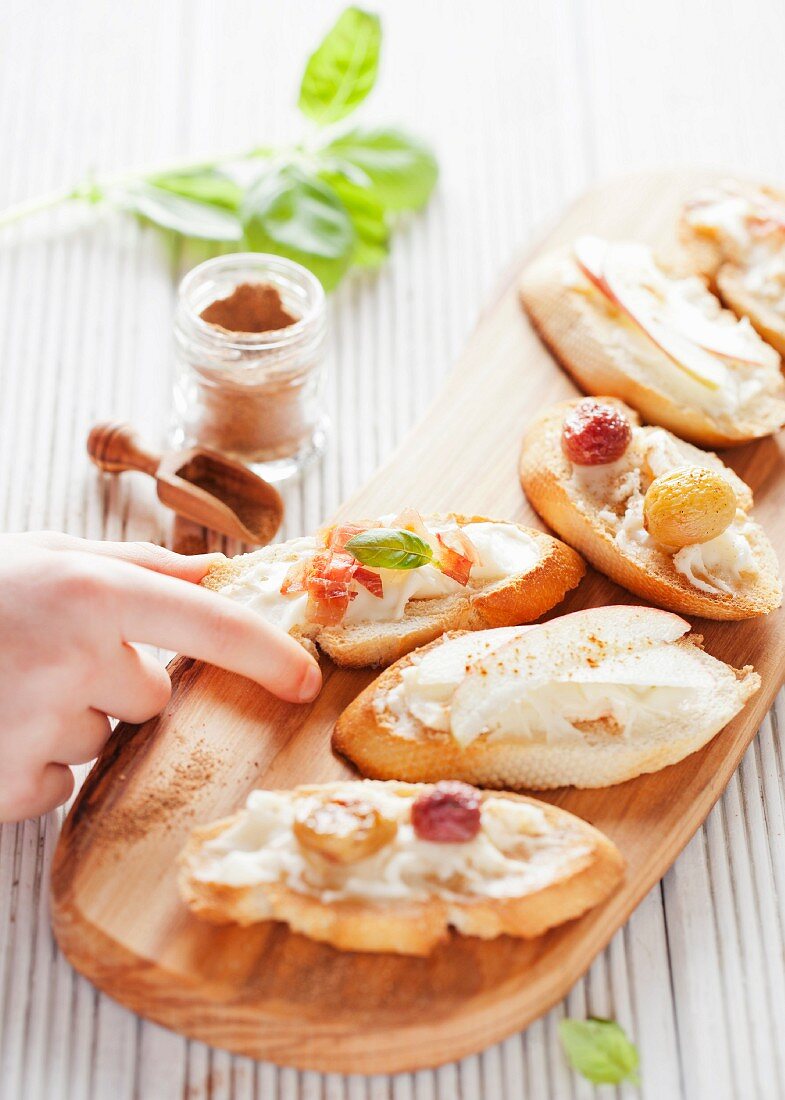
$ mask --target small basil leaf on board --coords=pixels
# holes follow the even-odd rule
[[[384,207],[376,201],[366,188],[341,172],[323,171],[319,173],[321,179],[334,189],[343,203],[352,221],[356,236],[354,251],[352,255],[352,263],[360,267],[375,269],[381,265],[389,254],[389,241],[390,233]]]
[[[426,203],[438,178],[438,166],[434,155],[427,145],[396,128],[355,128],[331,141],[322,152],[359,169],[366,178],[368,191],[378,201],[390,210],[418,209]]]
[[[433,555],[431,547],[421,538],[412,532],[404,530],[379,528],[360,532],[347,542],[346,549],[362,564],[372,568],[405,570],[418,568],[427,564],[432,560]]]
[[[298,104],[302,113],[320,125],[325,126],[339,121],[355,110],[371,91],[376,81],[381,43],[381,29],[379,17],[352,5],[345,10],[309,59],[302,80]]]
[[[223,173],[214,169],[205,169],[199,171],[163,174],[150,177],[147,182],[156,188],[200,202],[233,211],[240,209],[244,190],[233,180]]]
[[[342,278],[351,262],[356,236],[350,215],[335,190],[322,180],[298,167],[289,165],[270,169],[247,190],[241,213],[247,243],[253,251],[270,252],[295,260],[311,270],[321,281],[326,290],[332,289]]]
[[[596,1084],[616,1084],[626,1081],[635,1084],[639,1083],[638,1072],[639,1058],[638,1051],[619,1024],[613,1021],[597,1018],[582,1020],[563,1019],[559,1024],[560,1039],[570,1065],[587,1080]]]
[[[158,188],[148,182],[137,182],[131,185],[111,191],[111,196],[120,206],[163,228],[174,231],[186,237],[214,241],[236,242],[242,239],[242,226],[236,215],[225,209]]]

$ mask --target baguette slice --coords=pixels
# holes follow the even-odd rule
[[[466,842],[438,843],[417,839],[410,822],[412,802],[432,789],[422,785],[352,781],[276,792],[252,791],[245,809],[231,817],[194,831],[181,857],[180,892],[195,915],[217,923],[235,922],[244,925],[273,920],[286,922],[292,930],[347,951],[426,955],[455,928],[460,933],[491,939],[503,934],[531,938],[580,915],[605,899],[622,879],[624,862],[615,845],[592,826],[559,808],[512,794],[467,793],[480,800],[481,828],[478,836]],[[372,855],[345,866],[303,850],[292,829],[293,820],[303,818],[311,805],[334,799],[360,800],[397,824],[396,835]]]
[[[715,187],[705,189],[691,197],[685,205],[679,223],[679,236],[689,268],[704,277],[723,303],[738,316],[747,318],[758,333],[785,358],[785,296],[782,292],[782,273],[785,266],[785,237],[783,233],[785,214],[785,194],[773,188],[727,179]]]
[[[731,591],[702,591],[675,567],[676,557],[649,540],[644,544],[623,537],[623,505],[617,502],[610,508],[612,492],[621,490],[623,473],[616,474],[605,495],[597,497],[589,482],[582,482],[562,451],[561,434],[565,416],[579,401],[564,402],[548,408],[525,435],[520,460],[520,479],[527,497],[544,521],[603,573],[638,596],[674,612],[719,620],[738,620],[769,613],[783,602],[778,559],[763,529],[747,515],[753,501],[749,487],[714,454],[702,452],[660,428],[642,427],[632,410],[611,398],[598,399],[621,409],[633,426],[632,442],[623,460],[623,471],[640,471],[640,494],[644,493],[653,476],[645,469],[653,448],[667,452],[663,468],[658,466],[656,475],[680,465],[711,467],[724,475],[733,487],[739,508],[733,530],[742,525],[757,574],[743,577]]]
[[[474,635],[450,634],[406,657],[381,674],[343,713],[334,732],[333,747],[351,759],[365,776],[423,781],[452,778],[486,787],[546,789],[569,785],[585,788],[609,786],[670,765],[701,748],[725,726],[761,684],[753,669],[735,670],[701,650],[699,637],[688,636],[689,624],[678,616],[651,608],[609,606],[570,614],[533,627]]]
[[[514,524],[503,524],[524,533],[531,551],[526,570],[491,582],[470,581],[463,589],[456,585],[452,594],[408,600],[399,618],[360,620],[329,626],[300,622],[288,631],[308,648],[315,644],[337,664],[346,667],[386,666],[411,650],[432,640],[448,629],[474,630],[535,620],[561,601],[569,590],[577,586],[585,572],[585,566],[577,553],[560,541],[538,530]],[[257,571],[279,563],[294,563],[304,553],[312,553],[317,540],[300,539],[267,547],[214,566],[201,584],[235,599],[247,601]],[[424,517],[426,525],[453,521],[462,528],[471,523],[499,522],[476,516],[449,515]]]
[[[660,425],[701,446],[726,447],[771,434],[785,423],[785,388],[777,353],[728,311],[722,311],[716,298],[695,278],[677,283],[655,264],[646,249],[640,260],[666,288],[685,286],[679,318],[697,326],[697,338],[719,338],[761,362],[751,365],[730,355],[716,356],[661,325],[661,337],[671,354],[602,291],[579,264],[573,248],[544,255],[527,268],[520,287],[521,300],[537,332],[556,359],[586,393],[615,395],[639,411],[645,421]],[[640,295],[632,280],[629,302],[634,312],[640,305]],[[691,362],[697,355],[697,363],[685,371],[678,364],[680,348]],[[696,377],[694,366],[708,370],[709,378]],[[590,246],[609,247],[606,243],[589,238]],[[740,381],[744,387],[731,397]],[[627,249],[641,246],[624,245],[612,246]]]

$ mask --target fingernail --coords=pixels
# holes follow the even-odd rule
[[[312,701],[318,694],[321,688],[322,682],[322,676],[318,665],[314,662],[311,662],[300,686],[298,700],[303,703]]]

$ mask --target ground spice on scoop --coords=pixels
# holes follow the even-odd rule
[[[241,283],[228,297],[216,300],[204,309],[200,315],[203,320],[230,332],[247,333],[258,333],[279,330],[296,323],[298,319],[284,308],[279,291],[272,285],[261,283]]]

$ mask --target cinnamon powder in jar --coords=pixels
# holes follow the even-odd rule
[[[257,283],[242,283],[226,298],[217,299],[202,311],[200,315],[203,320],[230,332],[239,333],[257,333],[278,330],[296,323],[297,318],[284,308],[279,291],[274,286]]]
[[[297,471],[323,447],[324,419],[320,404],[326,325],[324,296],[320,283],[301,266],[275,256],[251,255],[220,257],[196,268],[181,284],[176,331],[181,371],[175,391],[175,402],[182,433],[176,441],[213,448],[247,463],[265,476],[279,479]]]

